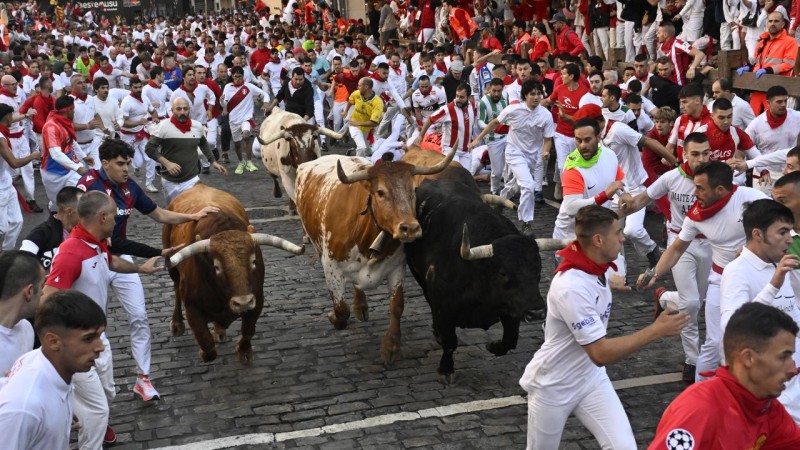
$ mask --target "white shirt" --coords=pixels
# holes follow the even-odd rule
[[[418,89],[414,91],[411,97],[413,107],[420,111],[423,122],[429,118],[433,113],[447,103],[446,95],[443,89],[435,86],[431,86],[431,92],[427,95],[423,95],[421,91]]]
[[[264,67],[263,74],[267,75],[269,79],[271,89],[280,89],[282,84],[281,79],[281,75],[283,68],[283,62],[273,62],[271,59]]]
[[[400,67],[397,72],[390,64],[388,78],[388,82],[391,84],[395,91],[401,95],[405,94],[408,88],[408,84],[406,80],[408,76],[407,66],[401,62]],[[399,102],[398,105],[403,106],[404,102]]]
[[[130,127],[123,126],[126,119],[132,121],[138,121],[144,118],[150,117],[150,114],[154,109],[151,103],[146,97],[142,96],[141,101],[129,95],[122,100],[117,116],[117,122],[123,130],[134,133],[142,130],[143,125],[138,125]]]
[[[148,98],[151,104],[159,104],[155,107],[159,118],[163,118],[168,115],[170,102],[173,93],[163,82],[157,89],[148,83],[143,86],[142,92],[142,96]]]
[[[547,311],[544,333],[544,342],[526,367],[519,383],[521,387],[529,393],[546,389],[548,399],[560,399],[562,404],[570,403],[576,394],[587,384],[591,384],[607,373],[605,367],[599,367],[592,362],[583,347],[604,338],[607,333],[607,326],[612,304],[612,297],[608,282],[602,284],[597,276],[575,269],[557,273],[553,278],[547,297]]]
[[[768,154],[780,150],[795,147],[797,144],[798,131],[800,131],[800,112],[791,109],[787,109],[787,116],[783,124],[778,127],[773,129],[767,122],[767,117],[765,112],[756,117],[745,130],[762,154]],[[770,170],[782,171],[783,167],[774,166],[764,167]]]
[[[0,325],[0,377],[4,376],[5,372],[10,371],[13,364],[19,357],[33,349],[34,339],[34,331],[32,326],[28,320],[20,320],[14,327],[10,329]]]
[[[601,97],[590,92],[585,94],[581,98],[579,102],[579,108],[580,108],[588,104],[593,104],[598,106],[602,109],[602,101]]]
[[[602,112],[603,116],[607,121],[612,120],[626,124],[636,121],[636,116],[631,110],[626,107],[621,105],[617,110],[613,111],[607,108],[602,108]]]
[[[521,93],[521,85],[517,77],[513,82],[506,86],[504,86],[504,90],[503,92],[509,104],[513,102],[522,102]]]
[[[638,144],[642,137],[640,133],[634,130],[624,123],[620,122],[607,122],[600,135],[603,145],[611,149],[617,155],[620,166],[625,174],[625,184],[628,190],[642,186],[648,175],[644,169]]]
[[[538,104],[533,110],[526,103],[522,102],[507,106],[501,111],[497,118],[500,123],[510,125],[506,145],[506,152],[513,150],[532,157],[541,153],[544,143],[544,139],[554,137],[555,129],[555,123],[552,119],[552,114],[545,108]]]
[[[12,188],[13,181],[11,168],[4,158],[0,158],[0,193],[5,192],[9,192]],[[0,136],[0,138],[5,140],[5,136]],[[4,198],[1,194],[0,198]],[[0,377],[2,374],[0,371]]]
[[[695,187],[693,179],[684,175],[678,167],[663,174],[652,184],[646,190],[649,198],[654,200],[660,198],[664,195],[668,195],[670,205],[671,219],[668,225],[668,229],[678,232],[680,231],[687,213],[696,200],[695,191]]]
[[[119,69],[113,67],[109,74],[106,74],[100,70],[96,71],[94,75],[95,79],[98,78],[105,78],[108,80],[110,88],[117,88],[121,87],[119,77],[121,77],[123,72]]]
[[[4,95],[0,95],[0,103],[8,105],[12,107],[14,112],[17,113],[19,112],[20,104],[16,97],[11,97]],[[18,133],[23,131],[23,121],[17,121],[12,123],[9,127],[9,132],[13,134]],[[17,87],[18,91],[22,91],[22,87]]]
[[[252,84],[245,82],[243,86],[236,87],[232,82],[225,85],[220,103],[224,107],[228,107],[229,120],[231,124],[241,124],[249,120],[253,119],[254,107],[253,96],[260,96],[262,100],[268,98],[268,94]],[[244,97],[232,110],[228,104],[231,100],[239,91],[245,89],[248,91],[243,91]]]
[[[800,309],[795,301],[795,297],[788,273],[780,289],[774,287],[770,282],[775,272],[774,264],[763,260],[745,246],[740,255],[726,266],[721,279],[720,295],[721,329],[724,330],[734,312],[746,303],[756,302],[772,306],[789,315],[800,326]],[[800,364],[800,355],[795,351],[794,358],[796,363]],[[796,344],[800,346],[800,335],[796,339]]]
[[[726,205],[713,216],[703,221],[695,221],[687,217],[685,218],[678,237],[685,242],[690,242],[699,234],[705,235],[712,248],[712,262],[720,268],[724,268],[735,258],[737,253],[745,244],[746,238],[742,222],[742,215],[747,205],[756,200],[767,198],[765,194],[755,189],[744,187],[738,187]]]
[[[4,388],[0,390],[0,428],[3,432],[3,447],[10,449],[64,449],[69,448],[72,417],[73,386],[65,382],[48,359],[42,353],[40,348],[24,354],[15,364],[8,382]]]
[[[23,78],[23,83],[22,88],[26,95],[26,96],[30,96],[31,92],[34,91],[35,86],[41,78],[41,74],[35,78],[34,78],[29,75],[25,75]]]
[[[117,128],[113,125],[117,119],[119,109],[119,102],[111,97],[110,94],[104,102],[97,97],[92,97],[94,102],[95,110],[102,120],[104,125],[108,129],[113,130]]]
[[[455,106],[454,101],[441,108],[430,117],[431,122],[441,124],[443,129],[442,138],[442,147],[443,153],[447,154],[452,149],[463,152],[467,152],[467,147],[472,139],[472,131],[476,122],[477,116],[474,106],[470,103],[468,103],[465,111]]]
[[[78,124],[88,124],[94,117],[96,113],[94,101],[91,96],[87,96],[86,101],[83,101],[73,96],[75,100],[74,104],[75,108],[73,123]],[[76,131],[76,136],[79,143],[86,143],[92,141],[94,137],[94,130],[83,130],[79,131]]]

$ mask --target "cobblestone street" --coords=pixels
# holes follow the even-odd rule
[[[326,317],[331,308],[320,263],[312,246],[307,245],[305,255],[296,256],[264,246],[266,304],[253,339],[254,362],[244,367],[233,354],[241,323],[236,320],[229,330],[230,341],[218,345],[219,357],[212,363],[201,363],[191,331],[176,339],[169,332],[174,303],[172,283],[166,272],[142,277],[152,331],[152,378],[163,399],[147,404],[132,393],[135,371],[129,348],[129,330],[125,314],[116,298],[110,301],[107,334],[113,349],[117,394],[109,421],[119,436],[115,449],[142,449],[189,445],[191,449],[234,448],[318,449],[387,448],[480,449],[525,448],[527,402],[517,381],[542,340],[542,322],[521,325],[519,346],[504,357],[494,357],[483,346],[503,333],[499,324],[489,330],[458,330],[459,346],[455,354],[456,382],[448,387],[439,382],[436,370],[442,351],[432,335],[430,310],[417,284],[407,271],[402,329],[402,353],[394,364],[386,369],[380,361],[379,345],[388,323],[388,290],[368,293],[371,309],[368,322],[351,321],[346,330],[335,331]],[[640,448],[648,446],[664,408],[686,385],[679,381],[683,355],[678,337],[660,341],[608,368],[611,380],[621,381],[618,392],[629,416]],[[301,225],[297,216],[289,216],[286,197],[272,198],[272,182],[258,161],[258,172],[233,175],[234,164],[229,164],[230,176],[202,175],[203,182],[234,194],[249,210],[255,229],[301,244]],[[615,336],[636,331],[652,321],[653,292],[615,294],[608,335]],[[161,248],[161,225],[135,212],[128,225],[129,238]],[[562,449],[598,448],[592,436],[573,417],[565,430]],[[536,236],[549,238],[557,211],[552,205],[536,205]],[[643,270],[646,262],[627,244],[630,282]],[[553,257],[543,254],[541,295],[545,295],[553,269]],[[26,214],[22,237],[46,216]],[[648,229],[657,230],[659,217],[648,215]],[[38,184],[37,199],[45,206],[44,189]],[[159,193],[151,196],[164,207],[164,196]],[[506,215],[517,223],[515,212],[505,211]]]

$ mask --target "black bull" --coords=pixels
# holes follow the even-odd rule
[[[503,326],[503,338],[486,345],[487,349],[495,355],[500,356],[515,348],[518,340],[520,321],[533,311],[541,315],[546,305],[539,291],[541,268],[540,250],[535,240],[520,233],[511,221],[485,204],[474,190],[465,188],[462,182],[450,180],[424,181],[416,191],[417,216],[422,229],[422,238],[405,245],[408,264],[413,275],[422,288],[432,312],[434,336],[444,349],[438,371],[444,382],[451,382],[454,369],[453,354],[457,347],[456,327],[487,329],[499,321]]]

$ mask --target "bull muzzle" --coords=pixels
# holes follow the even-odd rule
[[[393,237],[401,242],[406,243],[412,242],[417,239],[422,235],[421,227],[417,221],[413,221],[409,222],[403,222],[397,225],[397,230]]]
[[[229,306],[232,312],[238,315],[245,313],[254,309],[256,305],[256,299],[255,294],[250,294],[235,296],[231,297],[229,304]]]

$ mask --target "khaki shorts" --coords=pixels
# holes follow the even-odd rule
[[[231,133],[233,142],[241,142],[245,138],[250,137],[253,126],[251,121],[246,121],[240,124],[230,123]]]

